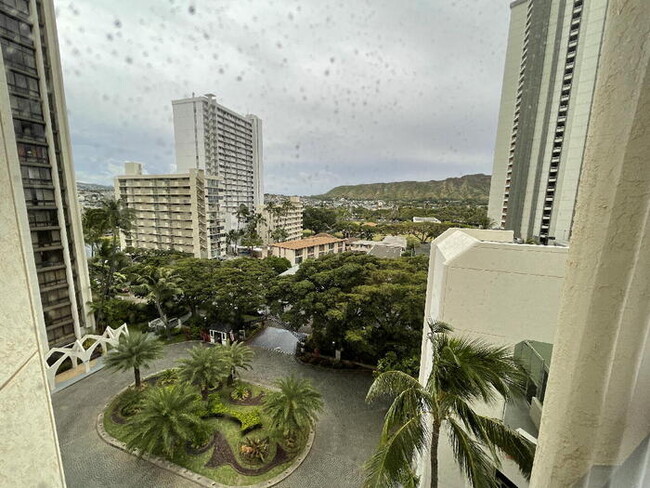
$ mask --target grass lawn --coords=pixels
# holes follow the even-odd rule
[[[219,432],[226,440],[238,465],[244,468],[263,471],[265,466],[269,466],[276,456],[277,446],[276,442],[270,442],[269,449],[264,463],[253,464],[240,454],[240,443],[247,437],[268,437],[269,433],[265,425],[267,420],[261,409],[261,405],[238,405],[230,402],[231,387],[225,387],[218,391],[211,393],[211,397],[214,402],[223,404],[226,408],[241,416],[256,411],[260,414],[262,426],[253,430],[246,434],[242,432],[242,426],[239,421],[229,417],[207,418],[207,422],[212,429]],[[181,448],[171,461],[220,483],[235,486],[248,485],[268,480],[276,476],[287,468],[293,462],[295,457],[294,453],[301,453],[307,441],[304,439],[298,449],[292,452],[289,460],[275,466],[260,474],[243,474],[230,464],[226,464],[211,468],[207,465],[213,456],[216,447],[211,447],[201,454],[193,454]],[[124,440],[128,429],[128,417],[126,424],[116,423],[112,417],[115,412],[120,410],[121,395],[114,399],[105,411],[104,420],[104,427],[109,434],[119,440]],[[257,385],[242,382],[251,390],[251,398],[255,398],[270,391]]]

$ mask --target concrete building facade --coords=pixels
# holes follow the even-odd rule
[[[281,203],[269,203],[262,207],[258,207],[258,212],[262,214],[263,219],[259,229],[259,234],[263,241],[263,245],[269,245],[279,240],[275,238],[275,231],[282,228],[287,235],[281,241],[288,241],[301,239],[303,230],[303,206],[299,197],[293,196]]]
[[[263,203],[262,136],[262,121],[254,115],[243,116],[218,103],[214,95],[208,94],[201,96],[172,101],[177,172],[187,174],[192,169],[203,170],[208,181],[206,187],[209,257],[218,257],[226,252],[226,234],[229,230],[236,229],[238,223],[235,214],[242,204],[253,211]]]
[[[292,266],[297,265],[308,259],[315,259],[324,255],[345,252],[346,248],[344,239],[337,238],[328,234],[318,234],[309,238],[285,242],[277,243],[271,245],[269,255],[285,258],[289,260]]]
[[[608,0],[519,0],[511,3],[511,17],[493,167],[488,215],[498,227],[513,230],[516,238],[531,239],[546,244],[553,241],[566,245],[570,238],[578,186],[591,110],[595,81],[599,69],[600,49]]]
[[[30,232],[32,256],[36,270],[46,334],[43,344],[54,346],[66,344],[83,335],[87,329],[94,330],[94,320],[88,304],[92,300],[76,189],[54,12],[51,1],[14,0],[0,3],[0,42],[2,49],[0,60],[0,114],[3,129],[0,134],[0,148],[3,152],[3,164],[8,167],[21,192]]]
[[[480,339],[494,345],[505,346],[515,351],[515,346],[526,341],[536,341],[552,345],[568,251],[566,247],[514,244],[512,231],[466,229],[449,229],[433,241],[430,256],[420,372],[420,382],[426,383],[434,360],[430,343],[427,339],[428,321],[442,321],[452,325],[455,334],[472,339]],[[534,418],[539,418],[539,404],[534,402],[529,405],[523,403],[514,405],[477,405],[476,409],[480,414],[502,419],[512,429],[521,428],[533,437],[537,435]],[[439,468],[439,485],[448,488],[466,488],[467,482],[456,463],[451,446],[443,432],[438,450]],[[514,464],[504,458],[501,475],[520,488],[529,486]],[[422,456],[423,462],[418,464],[422,487],[429,487],[430,473],[429,455],[426,451]]]
[[[134,213],[133,230],[128,234],[122,236],[124,246],[148,249],[172,249],[193,254],[195,257],[208,258],[208,234],[206,211],[206,181],[204,170],[190,169],[188,174],[152,175],[143,175],[141,163],[125,163],[125,174],[115,178],[115,198],[121,200],[127,208],[132,209]]]
[[[612,0],[608,8],[601,58],[602,69],[597,82],[576,210],[574,233],[567,263],[567,273],[562,292],[555,343],[531,483],[533,488],[578,487],[596,488],[611,487],[644,488],[650,485],[650,309],[650,149],[650,4],[647,0]]]

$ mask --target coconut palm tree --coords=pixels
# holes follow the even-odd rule
[[[516,462],[525,476],[530,475],[534,453],[533,445],[521,435],[505,426],[500,420],[480,415],[472,408],[478,402],[492,403],[500,398],[507,400],[523,397],[527,376],[507,348],[489,345],[482,341],[450,336],[451,327],[441,322],[430,324],[428,339],[432,343],[433,367],[425,385],[421,385],[417,379],[398,371],[384,372],[376,378],[367,395],[368,402],[387,395],[394,399],[386,414],[379,446],[365,467],[366,475],[365,487],[397,487],[411,477],[414,454],[422,452],[430,444],[431,488],[438,488],[438,448],[441,432],[448,435],[457,463],[474,487],[498,487],[494,474],[499,466],[498,452],[503,452]]]
[[[199,387],[203,400],[207,401],[208,397],[209,389],[222,382],[228,377],[228,370],[226,365],[216,352],[216,348],[197,346],[190,350],[190,357],[179,361],[179,368],[178,373],[181,380]]]
[[[320,393],[312,386],[309,380],[291,377],[278,379],[275,383],[279,390],[267,394],[264,399],[263,410],[269,416],[271,423],[271,429],[289,443],[294,443],[297,437],[303,434],[315,424],[324,404]]]
[[[200,418],[205,409],[197,395],[188,385],[180,384],[166,387],[154,387],[145,392],[139,406],[140,410],[127,425],[126,444],[129,450],[139,450],[140,454],[147,452],[166,455],[170,459],[187,441],[192,441],[198,444],[206,440],[208,433],[206,422]]]
[[[136,388],[141,386],[140,368],[149,367],[150,363],[162,356],[162,344],[152,335],[133,330],[127,335],[122,335],[119,340],[118,345],[107,354],[104,361],[105,366],[111,369],[122,371],[127,371],[133,368]]]
[[[215,346],[215,352],[227,374],[227,384],[230,385],[237,379],[239,370],[249,370],[252,366],[252,360],[254,356],[253,350],[242,342],[234,341],[236,342]]]
[[[175,274],[173,270],[162,268],[152,268],[148,268],[148,272],[142,275],[140,280],[140,284],[137,291],[145,297],[148,301],[153,302],[164,325],[168,339],[171,333],[170,326],[167,316],[163,308],[166,303],[183,294],[181,278]]]

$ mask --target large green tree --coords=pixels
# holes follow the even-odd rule
[[[303,213],[303,228],[311,230],[316,233],[319,233],[331,231],[335,228],[338,218],[338,214],[336,210],[320,207],[305,207]]]
[[[180,384],[171,386],[150,388],[144,394],[139,406],[139,411],[127,425],[126,444],[128,449],[164,455],[170,458],[188,442],[199,443],[207,438],[208,432],[205,421],[200,418],[205,409],[201,403],[198,396],[188,385]]]
[[[136,330],[132,330],[129,334],[120,336],[117,346],[113,349],[105,356],[104,363],[107,368],[122,371],[134,370],[135,387],[141,387],[141,376],[140,369],[144,367],[149,367],[152,362],[162,356],[162,344],[152,334],[144,334]]]
[[[313,329],[308,343],[322,352],[333,353],[333,349],[343,349],[346,358],[375,363],[391,351],[401,356],[418,354],[419,349],[425,297],[427,261],[425,257],[404,258],[385,260],[363,254],[345,253],[325,256],[316,260],[309,260],[303,263],[295,275],[277,279],[269,291],[269,300],[272,312],[278,315],[295,329],[309,324]]]
[[[269,416],[271,423],[271,429],[289,444],[294,444],[298,437],[305,434],[316,422],[318,418],[318,413],[322,411],[324,405],[321,394],[311,385],[308,379],[298,379],[293,376],[277,380],[274,384],[279,390],[267,394],[264,399],[263,410]]]
[[[385,416],[380,442],[376,452],[366,464],[365,488],[396,488],[412,477],[414,456],[430,446],[431,488],[438,488],[438,449],[441,435],[447,433],[457,462],[473,487],[499,488],[494,474],[500,465],[498,453],[504,453],[516,462],[525,476],[530,476],[534,454],[533,445],[521,435],[505,426],[501,420],[478,414],[474,408],[478,402],[493,403],[500,399],[507,401],[524,396],[526,375],[507,348],[493,346],[479,340],[471,340],[450,335],[451,327],[439,322],[431,325],[428,337],[432,347],[433,368],[424,386],[417,379],[399,371],[384,372],[376,378],[367,395],[368,402],[384,396],[392,397],[392,403]]]

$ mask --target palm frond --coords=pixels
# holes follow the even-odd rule
[[[426,428],[420,416],[415,416],[396,429],[388,438],[382,440],[378,448],[364,467],[366,475],[363,488],[391,488],[399,486],[412,475],[411,463],[416,452],[421,452],[428,436]]]
[[[456,414],[461,420],[466,428],[481,442],[487,446],[493,446],[510,457],[519,467],[522,474],[528,479],[531,473],[534,456],[535,448],[533,444],[520,434],[504,425],[503,422],[497,419],[483,416],[476,414],[468,405],[463,402],[459,402],[455,407]]]
[[[506,400],[522,396],[524,392],[527,377],[525,372],[515,360],[508,348],[490,345],[481,340],[471,340],[466,338],[446,337],[440,344],[438,366],[440,387],[451,395],[468,400],[481,400],[491,404],[500,395]]]
[[[464,431],[463,427],[453,419],[448,419],[449,437],[455,458],[463,472],[474,488],[497,488],[499,486],[495,477],[496,467],[488,454],[483,449],[468,433]]]
[[[375,379],[368,392],[366,398],[366,402],[371,402],[381,397],[395,397],[407,389],[419,389],[421,386],[418,380],[403,372],[399,371],[388,371],[381,374]]]

